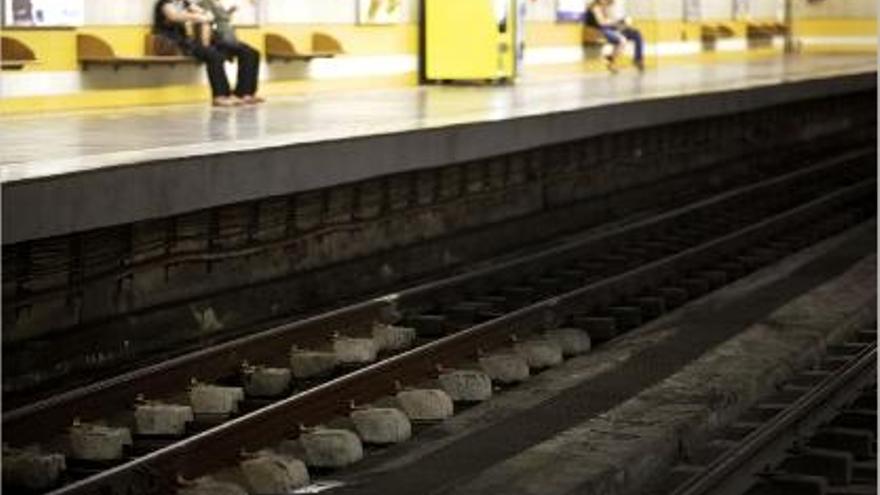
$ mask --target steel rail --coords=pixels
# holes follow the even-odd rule
[[[367,403],[394,392],[396,384],[413,384],[436,376],[438,367],[450,367],[463,360],[471,359],[480,351],[507,344],[512,336],[539,328],[547,312],[566,315],[605,304],[624,295],[634,295],[689,271],[721,259],[755,244],[759,240],[804,224],[834,208],[871,195],[877,186],[874,178],[844,188],[736,231],[624,273],[512,312],[498,318],[387,359],[290,397],[120,466],[52,491],[51,495],[70,495],[130,493],[129,489],[146,475],[170,484],[180,476],[191,479],[236,463],[242,450],[253,451],[296,435],[302,425],[315,425],[335,415],[349,413],[351,402]]]
[[[672,495],[704,495],[715,492],[729,479],[775,441],[819,410],[827,408],[830,400],[866,372],[875,373],[877,358],[877,343],[870,344],[845,365],[824,379],[815,387],[744,438],[728,453],[710,464],[703,472],[681,485],[674,491]]]
[[[858,160],[870,157],[876,150],[872,147],[864,147],[828,159],[806,168],[719,194],[658,215],[621,226],[587,239],[570,241],[533,254],[527,255],[501,263],[402,291],[394,295],[393,299],[402,302],[418,299],[428,286],[432,290],[447,288],[451,289],[494,274],[512,272],[522,273],[524,267],[553,259],[558,266],[575,256],[583,256],[582,250],[588,245],[599,247],[599,243],[624,242],[629,239],[618,239],[619,236],[630,233],[635,237],[645,235],[645,230],[655,226],[655,231],[664,228],[667,221],[680,220],[687,215],[702,213],[706,209],[736,199],[750,193],[759,195],[778,187],[785,188],[791,181],[799,179],[805,180],[836,167],[855,164]]]
[[[583,239],[576,240],[536,253],[392,294],[335,310],[174,358],[164,362],[137,370],[4,413],[1,418],[5,441],[11,444],[30,443],[47,439],[69,426],[74,417],[87,421],[131,408],[137,397],[159,398],[185,390],[192,379],[208,382],[228,376],[240,368],[243,361],[254,363],[270,362],[277,357],[279,349],[289,349],[294,343],[303,346],[326,341],[327,337],[341,328],[362,328],[381,318],[384,311],[396,305],[417,306],[434,295],[508,273],[522,274],[543,263],[559,264],[576,256],[581,256],[666,228],[670,222],[686,220],[690,216],[703,214],[706,208],[730,206],[729,202],[747,202],[754,196],[778,189],[783,193],[792,181],[816,180],[829,171],[839,174],[843,169],[871,156],[873,148],[865,147],[820,162],[810,167],[718,195],[662,214]]]

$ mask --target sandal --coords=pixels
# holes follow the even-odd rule
[[[254,105],[263,103],[266,101],[264,98],[254,95],[246,95],[241,98],[244,104]]]
[[[226,96],[228,97],[218,97],[213,99],[212,104],[215,107],[232,107],[239,106],[243,103],[237,98],[233,97]]]
[[[612,74],[616,74],[618,71],[615,58],[611,56],[605,56],[606,63],[606,67]]]

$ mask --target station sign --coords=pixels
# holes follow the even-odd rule
[[[85,0],[3,0],[3,25],[7,27],[73,27],[85,25]]]
[[[359,24],[375,25],[388,24],[398,24],[404,22],[404,13],[403,0],[358,0],[357,7],[357,19]]]

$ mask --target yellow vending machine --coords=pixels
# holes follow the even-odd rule
[[[421,34],[420,73],[422,82],[475,81],[502,82],[510,81],[516,76],[522,30],[520,17],[524,9],[518,8],[523,0],[422,0],[421,19]]]

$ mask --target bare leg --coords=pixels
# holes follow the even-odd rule
[[[608,28],[603,28],[602,31],[607,41],[612,44],[613,49],[610,55],[606,56],[607,68],[610,72],[615,73],[618,71],[616,62],[622,51],[625,46],[625,40],[616,30]]]
[[[626,46],[624,42],[620,42],[614,45],[611,55],[607,57],[607,67],[610,72],[614,73],[618,73],[617,61],[623,52]]]
[[[212,34],[212,29],[210,25],[206,23],[202,23],[197,26],[199,30],[199,40],[202,46],[206,47],[210,46],[211,42]]]
[[[619,42],[614,48],[613,55],[612,55],[615,61],[623,54],[626,49],[627,45],[628,44],[624,41]]]

